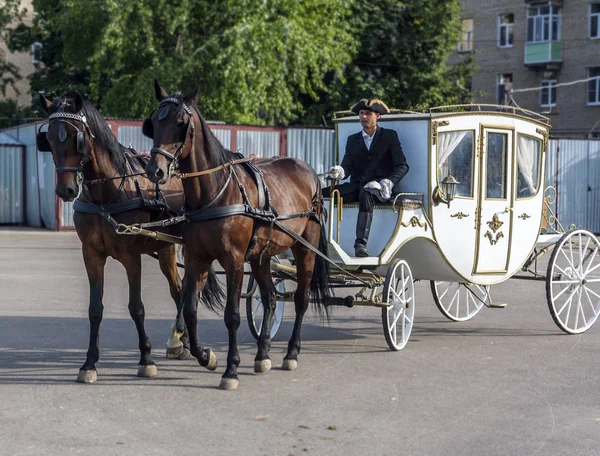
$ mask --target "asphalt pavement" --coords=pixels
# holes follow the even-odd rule
[[[293,306],[286,307],[284,321],[271,348],[272,370],[264,375],[253,374],[256,346],[244,318],[239,332],[241,353],[240,384],[236,392],[216,389],[224,369],[228,336],[221,316],[200,309],[199,337],[217,353],[220,364],[216,372],[207,372],[193,360],[166,360],[165,344],[176,310],[155,259],[144,258],[143,297],[146,309],[146,324],[159,374],[150,380],[136,377],[138,356],[136,331],[127,309],[127,283],[123,267],[111,259],[107,262],[104,301],[105,308],[100,337],[101,356],[97,384],[76,384],[77,371],[85,359],[88,337],[88,285],[77,234],[5,227],[0,230],[0,456],[153,455],[413,455],[417,456],[546,455],[600,455],[600,324],[581,335],[565,335],[554,325],[546,303],[544,283],[513,279],[491,288],[495,301],[509,304],[503,309],[484,309],[469,322],[454,323],[442,316],[433,303],[427,282],[416,283],[415,327],[404,351],[391,352],[383,336],[380,310],[366,307],[336,308],[329,325],[310,312],[306,315],[298,370],[290,372],[279,370],[293,323]]]

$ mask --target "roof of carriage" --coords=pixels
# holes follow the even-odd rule
[[[461,104],[457,105],[452,105],[433,107],[426,111],[421,112],[397,109],[391,109],[389,114],[386,114],[384,120],[408,120],[444,118],[448,117],[470,115],[499,115],[507,117],[514,117],[527,120],[541,125],[550,128],[550,123],[549,118],[541,114],[531,111],[513,106],[486,104]],[[354,121],[359,118],[354,112],[348,111],[339,111],[334,113],[334,122],[347,121]]]

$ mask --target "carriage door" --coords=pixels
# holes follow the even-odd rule
[[[510,239],[511,215],[510,206],[512,187],[512,181],[510,173],[512,169],[513,130],[501,129],[481,126],[478,148],[479,171],[478,206],[476,222],[476,238],[474,274],[501,274],[507,272],[510,252]]]

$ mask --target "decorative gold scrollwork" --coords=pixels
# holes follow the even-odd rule
[[[445,126],[449,125],[449,121],[435,121],[433,122],[432,123],[432,145],[436,145],[437,140],[438,132],[437,130],[439,126]]]
[[[450,217],[455,218],[461,219],[464,218],[469,217],[469,214],[461,213],[463,212],[459,212],[455,214],[450,215],[452,216]]]
[[[421,223],[417,217],[413,216],[406,225],[404,222],[401,222],[401,226],[406,227],[410,226],[415,227],[417,226],[426,228],[425,229],[426,232],[427,230],[427,224],[425,223]]]
[[[492,220],[485,223],[491,228],[494,233],[505,223],[501,221],[500,221],[497,215],[498,214],[494,214]]]
[[[484,236],[488,238],[490,242],[491,245],[495,245],[498,241],[499,239],[504,237],[503,233],[501,231],[496,234],[495,239],[493,235],[490,231],[487,231]]]
[[[525,220],[531,217],[531,216],[525,213],[522,214],[517,217],[524,220]]]

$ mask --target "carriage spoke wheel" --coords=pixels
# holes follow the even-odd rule
[[[577,334],[585,332],[594,324],[600,313],[600,242],[591,232],[584,230],[575,230],[564,235],[556,244],[548,265],[546,281],[546,294],[550,312],[554,321],[560,329],[570,334]]]
[[[469,284],[456,282],[430,281],[431,290],[435,304],[444,316],[450,320],[458,322],[467,321],[474,317],[482,308],[484,304],[489,298],[489,286],[485,286],[474,284]]]
[[[246,313],[250,331],[254,338],[258,340],[261,332],[264,313],[264,309],[260,292],[255,283],[254,277],[250,274],[248,285],[248,296],[246,299]],[[282,322],[284,310],[284,301],[276,301],[276,307],[274,313],[273,322],[271,328],[271,338],[273,339],[277,333]],[[275,281],[275,288],[281,293],[285,293],[285,280]],[[253,289],[255,292],[250,294]]]
[[[383,300],[390,306],[382,308],[382,314],[383,328],[386,341],[390,349],[397,351],[402,349],[407,343],[411,333],[414,319],[415,305],[415,297],[412,273],[409,266],[405,260],[397,259],[392,264],[388,270],[384,284],[383,295]]]

